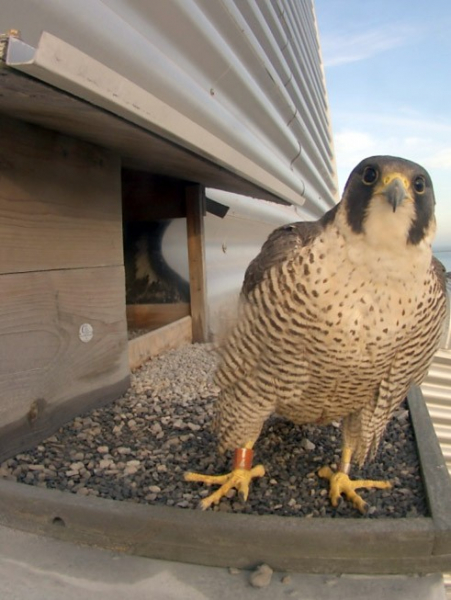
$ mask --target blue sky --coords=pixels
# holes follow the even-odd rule
[[[350,171],[364,157],[376,154],[390,154],[404,157],[422,164],[431,174],[436,194],[438,230],[435,246],[448,246],[451,250],[451,0],[379,0],[372,2],[361,0],[314,0],[320,36],[332,122],[340,190],[342,190]]]

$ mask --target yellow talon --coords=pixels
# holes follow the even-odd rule
[[[366,503],[359,494],[354,491],[359,488],[371,488],[386,489],[391,488],[391,484],[386,481],[364,480],[351,480],[347,474],[340,471],[334,472],[327,466],[322,468],[318,471],[318,475],[323,478],[328,479],[330,483],[330,490],[329,495],[332,505],[336,508],[340,497],[343,493],[350,502],[362,513],[366,513]]]
[[[250,469],[239,468],[235,469],[230,473],[216,476],[206,475],[190,472],[186,473],[184,477],[186,481],[202,482],[208,485],[216,484],[221,486],[219,489],[201,501],[200,505],[203,510],[209,508],[212,504],[216,504],[227,494],[230,489],[236,488],[241,498],[246,502],[249,491],[249,485],[252,479],[256,477],[260,477],[264,476],[265,472],[263,465],[258,465]]]

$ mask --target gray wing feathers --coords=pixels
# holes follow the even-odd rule
[[[307,245],[324,229],[320,222],[297,222],[280,227],[272,232],[263,246],[258,256],[251,262],[246,271],[241,292],[242,297],[247,298],[254,288],[258,286],[273,266],[280,265],[288,258],[295,249]]]

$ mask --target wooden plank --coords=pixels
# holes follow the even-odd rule
[[[88,408],[105,402],[125,391],[128,385],[128,347],[125,314],[124,267],[105,267],[6,275],[0,276],[0,384],[1,393],[0,414],[0,458],[24,448],[54,431],[61,423]],[[84,335],[80,336],[80,328],[84,324]]]
[[[142,365],[148,359],[156,356],[161,353],[181,346],[192,342],[192,323],[190,315],[156,330],[134,339],[129,342],[129,363],[130,369],[135,369]]]
[[[186,213],[184,192],[185,188],[185,182],[177,179],[159,176],[146,172],[136,170],[122,169],[122,181],[123,215],[124,221],[152,221],[160,219],[184,218]]]
[[[148,329],[150,330],[159,328],[182,318],[190,315],[190,303],[175,303],[173,304],[141,304],[127,305],[126,309],[128,329]]]
[[[120,159],[109,151],[53,132],[0,116],[0,273],[8,273],[92,266],[118,265],[123,264],[120,165]]]
[[[207,293],[205,257],[205,238],[204,231],[205,197],[204,187],[192,184],[186,186],[185,194],[186,200],[187,226],[190,286],[191,311],[194,342],[207,342],[208,334]]]

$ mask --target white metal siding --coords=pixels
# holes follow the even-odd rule
[[[451,288],[451,280],[447,279],[448,306],[448,320],[440,347],[438,351],[435,355],[427,376],[422,386],[422,391],[432,419],[434,426],[448,469],[451,475],[451,329],[450,310]]]
[[[427,376],[421,387],[447,466],[448,470],[451,476],[451,327],[448,325],[447,335],[443,341],[442,346],[435,355]],[[451,574],[445,574],[444,576],[447,598],[451,600]],[[450,296],[450,285],[448,282],[448,300]]]
[[[55,0],[0,0],[0,12],[5,29],[18,28],[26,44],[37,45],[41,32],[45,30],[76,48],[152,95],[250,160],[291,190],[291,201],[304,205],[306,217],[318,216],[337,201],[337,187],[326,92],[313,7],[311,0],[148,0],[78,0],[74,3]],[[190,142],[195,150],[201,152],[193,138]],[[218,163],[223,158],[218,151]]]
[[[436,354],[426,379],[422,386],[422,390],[431,416],[438,439],[447,464],[448,469],[451,475],[451,350],[447,349],[441,349]]]

